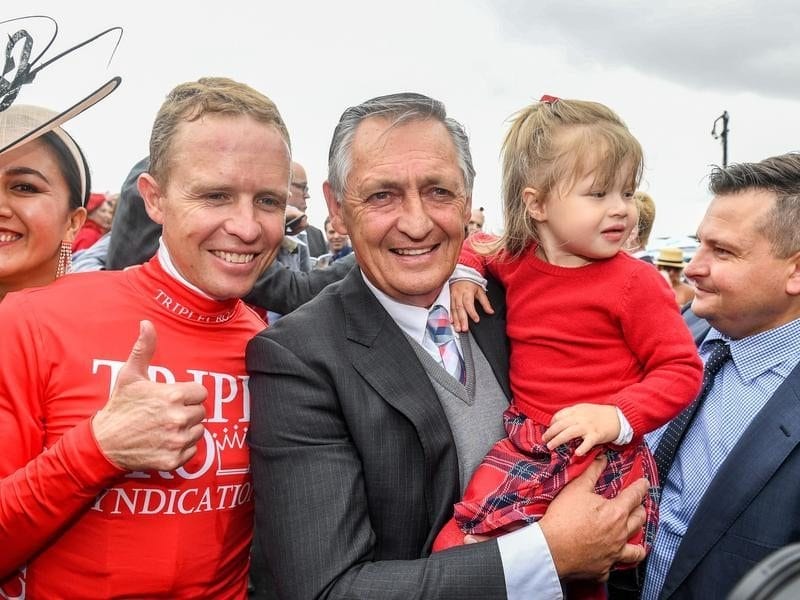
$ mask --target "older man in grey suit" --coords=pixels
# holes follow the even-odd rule
[[[559,577],[604,578],[613,562],[642,560],[643,549],[625,544],[629,536],[644,520],[640,504],[648,487],[644,479],[610,502],[592,493],[602,462],[564,489],[541,521],[496,539],[430,554],[432,540],[449,517],[471,472],[494,441],[502,436],[501,415],[508,402],[507,361],[503,317],[485,315],[469,334],[454,338],[443,308],[449,307],[448,279],[454,269],[470,213],[473,171],[466,134],[459,124],[446,116],[442,103],[418,94],[398,94],[373,99],[345,111],[335,131],[329,157],[329,181],[323,186],[334,226],[351,237],[359,268],[252,341],[248,348],[253,423],[249,434],[260,537],[281,598],[384,598],[560,598]]]

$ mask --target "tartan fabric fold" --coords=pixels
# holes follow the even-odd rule
[[[643,441],[623,447],[607,445],[594,448],[586,456],[577,457],[573,454],[580,440],[574,440],[550,452],[541,438],[548,427],[528,418],[512,406],[503,415],[507,437],[496,443],[477,468],[465,492],[463,500],[455,505],[455,520],[459,527],[462,540],[464,534],[498,535],[541,518],[550,502],[567,483],[584,472],[598,454],[604,451],[609,463],[596,484],[595,491],[606,498],[613,498],[624,488],[642,477],[647,477],[652,485],[644,501],[646,520],[644,526],[629,542],[637,544],[643,543],[648,552],[654,540],[658,516],[658,487],[657,470],[651,453]]]

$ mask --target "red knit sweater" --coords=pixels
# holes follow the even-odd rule
[[[121,596],[147,598],[244,598],[253,518],[249,460],[245,437],[249,424],[249,400],[244,357],[246,344],[265,324],[238,300],[219,302],[202,298],[166,274],[155,257],[146,265],[124,271],[69,275],[46,287],[8,295],[0,305],[3,336],[0,365],[0,579],[27,562],[27,598],[104,598]],[[137,336],[141,318],[154,322],[158,340],[149,375],[156,381],[198,381],[208,388],[206,431],[194,459],[173,472],[125,473],[106,460],[92,435],[89,418],[106,403],[116,377]],[[12,577],[11,586],[21,583]]]
[[[487,271],[506,286],[507,312],[507,331],[511,346],[510,377],[514,404],[528,416],[546,425],[557,410],[579,403],[611,404],[620,408],[638,437],[663,425],[692,401],[698,392],[702,375],[702,365],[690,334],[680,315],[671,290],[653,266],[621,252],[612,258],[577,268],[563,268],[540,260],[530,247],[520,259],[512,260],[505,253],[491,259],[478,255],[467,242],[458,261],[483,273]]]

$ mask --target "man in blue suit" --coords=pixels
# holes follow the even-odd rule
[[[660,467],[664,467],[660,523],[652,552],[647,561],[642,596],[646,600],[678,598],[723,598],[752,566],[776,549],[800,539],[800,293],[800,154],[794,153],[713,170],[709,187],[715,195],[698,229],[700,248],[684,272],[697,288],[691,311],[710,325],[703,332],[701,323],[694,321],[701,357],[719,367],[683,432],[670,423],[647,437]],[[662,460],[671,438],[677,448],[672,463]]]

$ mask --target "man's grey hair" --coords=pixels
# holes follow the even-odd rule
[[[768,158],[756,163],[739,163],[724,167],[716,167],[712,172],[709,179],[709,190],[715,195],[733,195],[744,191],[757,190],[773,192],[776,198],[774,207],[757,226],[760,233],[769,239],[774,253],[778,258],[788,258],[800,250],[800,153],[794,152]]]
[[[470,151],[468,137],[462,125],[455,120],[447,116],[445,107],[442,102],[421,94],[406,92],[376,97],[345,110],[335,128],[329,152],[328,179],[339,203],[345,194],[348,178],[352,165],[352,144],[357,127],[364,120],[371,117],[380,117],[390,120],[393,127],[409,121],[430,119],[442,123],[446,128],[456,148],[460,168],[462,172],[467,195],[471,197],[475,174]]]

